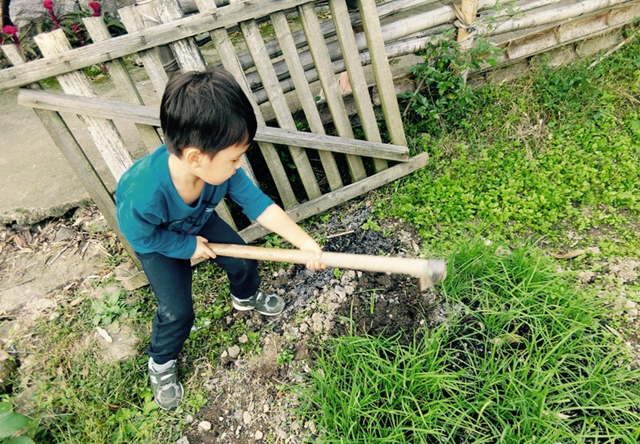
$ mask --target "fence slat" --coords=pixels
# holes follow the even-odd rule
[[[375,5],[375,0],[359,0],[358,4],[361,14],[364,29],[369,51],[371,56],[376,83],[380,97],[381,105],[391,140],[391,143],[399,145],[407,145],[403,124],[395,91],[392,74],[386,54],[384,40],[382,36],[380,24]]]
[[[325,134],[325,130],[311,90],[305,76],[304,69],[301,63],[292,34],[284,13],[275,13],[270,16],[287,65],[293,81],[302,107],[312,132],[316,134]],[[343,183],[335,159],[332,154],[320,150],[318,153],[323,166],[330,190],[335,190],[342,187]]]
[[[312,4],[305,4],[298,9],[302,25],[308,40],[310,49],[327,102],[328,106],[338,133],[341,137],[354,138],[354,136],[349,118],[347,114],[342,96],[337,84],[326,45],[322,35],[316,12]],[[362,159],[352,155],[346,155],[352,181],[356,182],[366,177],[366,173]]]
[[[144,64],[144,68],[150,79],[158,96],[162,97],[166,84],[168,80],[168,76],[165,72],[158,48],[153,48],[146,50],[138,51],[138,54]],[[142,19],[139,12],[135,6],[128,6],[117,10],[128,33],[134,33],[145,29],[145,23]]]
[[[21,90],[18,95],[18,105],[64,112],[74,112],[96,117],[108,118],[115,115],[130,121],[155,126],[159,125],[158,109],[140,105],[124,104],[120,102],[96,98],[81,97],[45,91],[29,91]],[[359,156],[373,157],[377,156],[384,159],[404,162],[408,160],[408,148],[403,146],[379,143],[333,136],[286,130],[279,128],[264,126],[258,126],[255,138],[256,141],[286,145],[295,144],[300,147]]]
[[[247,46],[255,61],[257,70],[261,78],[277,120],[281,128],[293,131],[297,130],[286,99],[282,91],[265,48],[263,40],[255,20],[239,23]],[[308,198],[310,200],[317,198],[322,194],[307,155],[303,149],[296,146],[289,146],[289,150]],[[236,0],[231,0],[232,4]]]
[[[106,164],[117,181],[133,162],[131,155],[127,150],[123,141],[117,129],[111,120],[78,115],[85,124],[90,133],[95,144],[104,159]],[[35,36],[35,40],[45,57],[55,57],[59,54],[72,49],[61,28],[52,32]],[[97,97],[88,80],[84,74],[79,72],[72,72],[56,77],[65,93],[88,97]]]
[[[144,105],[144,102],[122,60],[118,59],[111,62],[106,63],[107,70],[114,83],[125,99],[134,104]],[[94,42],[103,41],[112,38],[102,17],[86,17],[83,21],[91,38]],[[153,126],[136,123],[136,126],[144,143],[150,152],[162,144],[162,140]]]
[[[34,109],[36,114],[60,151],[68,162],[93,201],[98,207],[109,225],[113,230],[136,265],[141,269],[141,265],[133,250],[119,230],[117,223],[115,203],[110,192],[58,112],[39,109]],[[17,47],[12,45],[2,45],[2,50],[12,64],[16,66],[26,63]],[[25,86],[34,91],[42,89],[38,83]]]
[[[263,2],[245,1],[235,5],[224,6],[224,14],[198,14],[183,18],[176,22],[156,26],[148,29],[143,32],[135,32],[115,38],[111,41],[98,43],[75,49],[59,56],[56,60],[36,60],[28,63],[28,66],[17,66],[0,71],[0,88],[5,89],[31,83],[46,78],[131,54],[137,52],[146,50],[215,29],[234,25],[239,22],[266,15],[281,10],[291,9],[310,0],[279,0],[275,2]]]
[[[332,192],[312,201],[301,204],[290,209],[287,212],[293,220],[299,221],[339,205],[374,189],[378,188],[407,175],[427,165],[429,161],[428,153],[422,153],[412,158],[406,163],[396,165],[372,176],[365,178],[357,183],[351,184],[340,189]],[[267,230],[258,224],[254,224],[239,233],[247,243],[269,234]]]
[[[194,71],[202,71],[206,70],[206,64],[203,59],[197,45],[191,36],[190,37],[172,42],[170,45],[181,69],[183,72]],[[159,18],[162,23],[170,23],[183,18],[182,12],[177,0],[154,0],[152,3],[157,13]]]
[[[239,83],[252,105],[259,125],[264,126],[266,122],[261,114],[260,109],[248,84],[243,70],[239,62],[233,45],[228,35],[224,29],[216,29],[210,31],[210,35],[222,60],[223,65],[227,71],[231,73]],[[259,141],[258,145],[272,177],[281,200],[284,207],[287,208],[298,203],[292,188],[278,154],[273,144]],[[202,13],[209,13],[216,14],[217,8],[214,0],[196,0],[198,7]]]
[[[359,53],[351,25],[346,4],[343,0],[330,0],[329,5],[336,28],[337,35],[343,55],[352,89],[353,96],[357,107],[363,129],[367,140],[375,142],[380,142],[382,141],[370,95],[368,89],[364,70],[360,61]],[[374,158],[374,166],[377,173],[389,167],[387,163],[384,159]]]

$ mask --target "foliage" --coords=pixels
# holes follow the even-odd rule
[[[0,404],[0,442],[4,444],[32,444],[35,442],[27,435],[31,435],[33,433],[24,434],[24,430],[31,430],[32,433],[36,425],[36,422],[30,418],[13,411],[11,402],[7,401],[2,401]]]
[[[640,370],[627,370],[628,351],[618,339],[599,323],[607,308],[599,299],[578,294],[554,270],[554,263],[540,256],[536,248],[527,246],[502,255],[495,246],[487,247],[482,241],[470,242],[464,240],[449,259],[450,273],[442,288],[450,314],[447,322],[427,331],[420,331],[409,345],[401,344],[397,337],[337,337],[322,354],[312,375],[312,383],[300,391],[306,402],[303,414],[318,422],[325,435],[319,439],[324,443],[427,443],[431,442],[494,443],[504,442],[635,443],[639,437]]]
[[[405,115],[409,109],[414,114],[408,117],[423,130],[435,134],[441,134],[446,125],[458,125],[463,127],[470,124],[466,119],[470,110],[475,109],[474,92],[466,83],[462,73],[469,69],[478,69],[484,64],[495,66],[500,50],[484,39],[477,39],[474,46],[467,50],[461,50],[460,44],[454,40],[454,31],[445,33],[436,43],[429,42],[424,52],[424,62],[410,67],[418,86],[415,92],[402,93],[399,97],[407,100]]]
[[[586,237],[593,229],[615,229],[622,233],[632,226],[640,210],[640,184],[637,165],[640,160],[639,114],[633,97],[640,90],[639,50],[636,44],[589,69],[588,62],[553,70],[543,65],[538,71],[522,77],[507,87],[489,84],[473,92],[477,108],[463,118],[475,123],[463,129],[456,124],[446,127],[448,134],[438,138],[422,132],[419,124],[408,129],[416,135],[413,140],[417,150],[430,152],[431,163],[377,204],[379,216],[386,214],[406,220],[419,229],[422,236],[435,244],[454,239],[466,230],[489,230],[512,239],[523,235],[541,237],[560,245],[563,241],[563,232],[569,229]],[[637,240],[627,246],[629,253],[639,246]]]

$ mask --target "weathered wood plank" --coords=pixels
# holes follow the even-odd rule
[[[266,52],[265,45],[255,20],[239,23],[247,45],[255,61],[257,70],[261,78],[272,108],[280,127],[294,132],[297,126],[289,109],[287,101],[281,89],[270,60]],[[318,185],[316,177],[307,155],[302,148],[290,145],[289,150],[292,159],[298,171],[299,176],[309,200],[315,199],[322,194]],[[231,0],[232,5],[237,0]]]
[[[101,63],[134,53],[150,49],[215,29],[227,27],[243,21],[267,15],[280,10],[292,9],[310,0],[279,0],[270,2],[258,2],[248,1],[224,7],[224,13],[213,12],[196,14],[170,23],[163,24],[144,30],[116,37],[107,41],[96,43],[71,50],[59,55],[55,60],[41,59],[0,71],[0,89],[7,89],[23,85],[95,64]]]
[[[78,116],[85,124],[96,146],[100,152],[106,164],[117,181],[133,162],[131,155],[127,149],[117,129],[111,120],[101,119],[89,116]],[[62,30],[58,29],[50,33],[38,35],[34,38],[45,58],[53,58],[70,49],[71,47]],[[56,77],[62,88],[67,94],[74,94],[87,97],[97,97],[85,75],[79,72],[72,72]]]
[[[146,50],[139,50],[137,52],[143,62],[145,71],[147,72],[156,92],[159,97],[162,97],[168,78],[163,66],[159,51],[156,47]],[[119,10],[118,12],[125,27],[130,34],[145,32],[146,27],[145,23],[142,19],[136,6],[129,6]]]
[[[361,63],[358,49],[350,22],[346,3],[342,0],[329,0],[330,8],[335,25],[338,38],[349,77],[353,95],[365,136],[368,141],[378,142],[382,141],[370,95],[368,90],[366,77]],[[374,166],[377,173],[389,167],[387,163],[384,159],[374,158]]]
[[[369,51],[371,56],[374,73],[384,115],[390,137],[393,144],[402,145],[406,145],[407,143],[402,120],[395,92],[392,73],[388,61],[384,47],[384,41],[381,31],[380,23],[376,13],[375,0],[359,0],[358,5],[360,10]]]
[[[293,220],[299,221],[320,213],[364,194],[367,192],[385,185],[395,180],[405,176],[427,165],[429,160],[427,153],[422,153],[410,159],[408,162],[391,167],[381,172],[332,192],[312,201],[290,208],[287,212]],[[239,233],[247,243],[269,234],[267,230],[258,224],[254,224]]]
[[[110,192],[60,115],[56,112],[42,109],[34,109],[36,114],[60,151],[68,162],[93,201],[98,207],[109,225],[114,231],[136,265],[141,269],[141,265],[130,246],[118,228],[115,203]],[[2,50],[12,64],[17,66],[25,62],[21,53],[15,45],[2,45]],[[35,91],[41,89],[38,83],[25,86]]]
[[[325,134],[325,129],[308,82],[307,81],[305,75],[289,25],[284,13],[275,13],[270,16],[287,65],[302,107],[312,132],[318,134]],[[321,150],[318,153],[323,166],[330,190],[335,190],[342,187],[343,183],[335,159],[332,154]]]
[[[155,126],[160,125],[158,108],[129,104],[97,98],[90,98],[45,91],[39,91],[21,90],[18,95],[18,104],[35,108],[53,110],[61,112],[74,112],[101,118],[119,118],[138,123]],[[255,139],[262,142],[286,145],[295,144],[300,147],[360,156],[373,157],[378,157],[389,160],[408,161],[408,148],[403,146],[366,141],[341,137],[286,130],[267,126],[258,126]]]
[[[143,100],[122,60],[118,59],[111,62],[107,62],[106,66],[110,76],[123,98],[131,103],[136,104],[145,105]],[[103,41],[112,38],[102,17],[90,17],[82,19],[92,40],[95,42]],[[161,145],[162,141],[156,130],[153,126],[136,123],[137,128],[143,142],[147,147],[151,151]]]
[[[354,138],[354,136],[349,118],[345,108],[344,102],[333,71],[328,51],[322,35],[316,12],[312,4],[307,4],[298,8],[301,22],[309,43],[309,47],[314,60],[319,79],[327,101],[328,106],[338,133],[341,137]],[[351,177],[354,182],[358,181],[366,177],[366,172],[361,158],[351,155],[347,155],[347,161]]]
[[[206,70],[206,64],[192,36],[169,43],[172,49],[182,72],[195,71],[202,71]],[[159,18],[162,23],[172,23],[183,18],[182,12],[177,0],[154,0],[152,3],[157,13]]]

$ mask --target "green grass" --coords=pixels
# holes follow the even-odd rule
[[[522,236],[543,237],[555,245],[561,245],[568,229],[584,235],[594,228],[614,228],[623,231],[636,223],[640,208],[640,185],[638,165],[640,161],[640,122],[637,97],[640,90],[640,45],[635,43],[589,69],[590,60],[555,70],[543,67],[506,85],[488,85],[474,92],[472,114],[462,121],[446,122],[445,135],[435,138],[425,134],[420,121],[408,126],[414,152],[426,151],[430,154],[431,164],[393,188],[378,204],[378,214],[401,218],[418,228],[423,238],[430,239],[433,246],[456,238],[465,231],[485,230],[513,239]],[[627,253],[637,251],[640,244],[637,240],[628,246]]]
[[[312,384],[301,392],[307,401],[305,414],[319,422],[322,443],[515,443],[519,442],[564,443],[636,443],[639,437],[640,371],[626,369],[626,348],[601,323],[606,310],[603,302],[575,290],[554,271],[551,261],[542,257],[535,246],[522,247],[506,255],[496,255],[496,247],[465,241],[450,259],[450,274],[443,287],[446,303],[460,308],[449,322],[423,332],[409,345],[403,345],[396,338],[372,337],[346,337],[334,339],[321,356],[314,371]]]

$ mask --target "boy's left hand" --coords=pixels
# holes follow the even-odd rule
[[[300,250],[311,251],[315,253],[315,261],[310,261],[306,263],[306,268],[314,270],[323,270],[327,268],[324,264],[320,263],[320,261],[322,254],[322,250],[318,243],[311,239],[305,242],[300,246]]]

